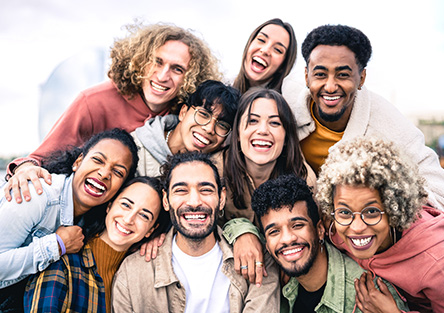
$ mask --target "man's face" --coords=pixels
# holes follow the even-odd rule
[[[155,112],[160,112],[166,108],[170,101],[176,97],[184,81],[185,74],[188,69],[191,58],[189,51],[189,47],[181,41],[173,40],[168,41],[155,52],[154,60],[154,64],[145,69],[144,76],[146,77],[142,83],[143,94],[146,102],[150,109]]]
[[[169,189],[169,195],[164,191],[163,203],[165,210],[170,211],[170,215],[173,225],[178,232],[185,237],[194,240],[202,240],[212,233],[216,226],[217,216],[220,207],[224,208],[225,202],[225,188],[221,190],[221,195],[219,198],[216,182],[213,171],[210,166],[202,162],[195,161],[181,164],[174,168],[171,177]]]
[[[306,83],[310,91],[311,95],[315,103],[315,114],[322,124],[329,123],[335,123],[345,127],[350,115],[358,88],[364,84],[366,74],[365,69],[360,73],[356,60],[355,55],[347,46],[338,46],[320,45],[311,51],[308,64],[305,70]]]
[[[307,274],[315,261],[317,257],[319,249],[319,238],[322,227],[321,222],[318,223],[318,228],[314,226],[307,212],[307,207],[305,201],[298,201],[291,209],[287,207],[282,207],[279,211],[271,210],[260,219],[264,228],[266,240],[266,247],[270,254],[281,267],[286,274],[292,277],[298,277]]]

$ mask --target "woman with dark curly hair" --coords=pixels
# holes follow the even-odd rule
[[[444,280],[444,213],[424,205],[427,200],[427,193],[424,188],[424,179],[418,174],[418,170],[407,161],[393,143],[370,137],[359,137],[354,140],[338,144],[331,150],[321,171],[318,181],[317,201],[325,216],[331,223],[329,233],[332,243],[344,250],[365,269],[372,273],[365,273],[355,283],[357,294],[357,302],[360,309],[379,308],[381,312],[399,312],[390,294],[385,293],[387,287],[379,281],[380,292],[368,283],[375,274],[394,284],[407,299],[410,308],[422,312],[444,312],[444,300],[442,288]],[[372,291],[372,297],[367,296]]]
[[[30,188],[33,197],[30,201],[18,204],[14,201],[8,202],[3,196],[0,200],[0,269],[0,311],[3,312],[16,305],[23,306],[22,301],[15,303],[14,299],[23,295],[23,291],[25,280],[28,276],[43,270],[66,253],[76,253],[83,245],[83,237],[81,229],[77,224],[81,221],[82,216],[94,207],[105,206],[107,202],[111,200],[128,178],[134,177],[138,161],[137,148],[130,134],[123,130],[115,129],[97,134],[87,141],[83,147],[66,150],[53,154],[51,158],[43,161],[43,165],[52,175],[52,185],[42,183],[43,189],[43,194],[38,197],[34,188]],[[106,206],[99,209],[105,210]]]
[[[275,18],[265,22],[256,28],[250,36],[244,49],[241,68],[232,86],[236,88],[243,94],[251,87],[258,86],[262,86],[269,89],[274,89],[280,93],[283,80],[290,72],[296,60],[297,52],[297,43],[293,28],[289,23],[285,23],[281,19]]]
[[[60,118],[37,150],[27,157],[15,160],[8,167],[8,177],[13,176],[5,188],[8,200],[12,200],[8,191],[14,187],[14,196],[18,202],[22,201],[19,188],[21,187],[25,200],[29,200],[28,180],[36,181],[39,176],[50,182],[50,174],[33,165],[40,165],[41,158],[68,145],[78,146],[93,134],[116,127],[124,129],[130,132],[143,125],[146,120],[157,115],[164,115],[177,109],[178,104],[182,102],[187,94],[194,92],[199,84],[207,79],[220,79],[217,61],[206,44],[199,38],[189,31],[172,25],[154,24],[146,26],[138,25],[128,26],[130,33],[126,38],[116,40],[111,50],[112,63],[108,75],[110,80],[82,92]],[[41,185],[37,184],[37,191],[41,193]]]

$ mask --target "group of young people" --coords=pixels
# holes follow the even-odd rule
[[[297,44],[292,26],[274,18],[255,28],[244,49],[240,72],[231,85],[222,83],[216,60],[205,42],[183,28],[161,24],[142,26],[113,44],[108,81],[83,91],[60,118],[35,153],[10,163],[0,207],[0,312],[323,312],[398,312],[403,311],[444,312],[444,295],[440,286],[444,280],[444,172],[435,153],[424,144],[424,135],[391,104],[365,88],[366,67],[372,52],[370,41],[360,30],[344,25],[323,25],[310,32],[302,43],[306,89],[288,76],[296,60]]]

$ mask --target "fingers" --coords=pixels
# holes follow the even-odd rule
[[[149,262],[157,257],[159,247],[162,246],[163,243],[165,239],[166,234],[162,234],[159,236],[154,238],[148,242],[142,245],[140,251],[140,255],[145,255],[145,262]]]
[[[20,200],[23,199],[26,201],[30,201],[31,197],[28,184],[28,179],[23,177],[24,176],[19,176],[18,179],[18,184],[14,186],[13,193],[17,203],[21,203],[17,201],[20,197]],[[41,189],[41,184],[40,187]]]
[[[3,191],[4,189],[4,194],[7,201],[10,202],[12,200],[12,196],[10,192],[11,192],[12,188],[12,184],[11,181],[8,181],[8,183],[6,183],[4,188]]]
[[[166,235],[167,234],[163,233],[159,236],[158,245],[158,247],[162,246],[164,242]]]
[[[150,243],[143,243],[140,248],[139,253],[142,257],[143,256],[146,254],[146,246]]]
[[[51,185],[52,183],[52,177],[50,173],[45,169],[41,168],[41,173],[44,180],[48,185]]]
[[[256,282],[256,286],[259,287],[261,286],[264,272],[266,273],[263,261],[262,260],[260,261],[255,261],[255,270]]]

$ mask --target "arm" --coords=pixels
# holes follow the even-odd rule
[[[246,313],[249,312],[279,312],[280,304],[280,294],[279,271],[277,264],[273,261],[270,255],[266,252],[264,255],[265,265],[268,269],[268,276],[264,278],[261,286],[259,287],[250,283],[248,293],[245,299],[245,304],[244,308],[242,312]]]
[[[127,264],[123,263],[117,273],[115,274],[113,282],[112,291],[111,301],[112,307],[112,312],[134,312],[130,299],[131,299],[128,286],[128,279],[126,265]],[[155,288],[152,285],[151,288]]]
[[[32,277],[28,283],[24,296],[24,302],[25,312],[45,312],[49,310],[52,312],[63,312],[66,310],[65,305],[68,289],[67,275],[63,261],[59,260],[51,265],[44,271]]]

